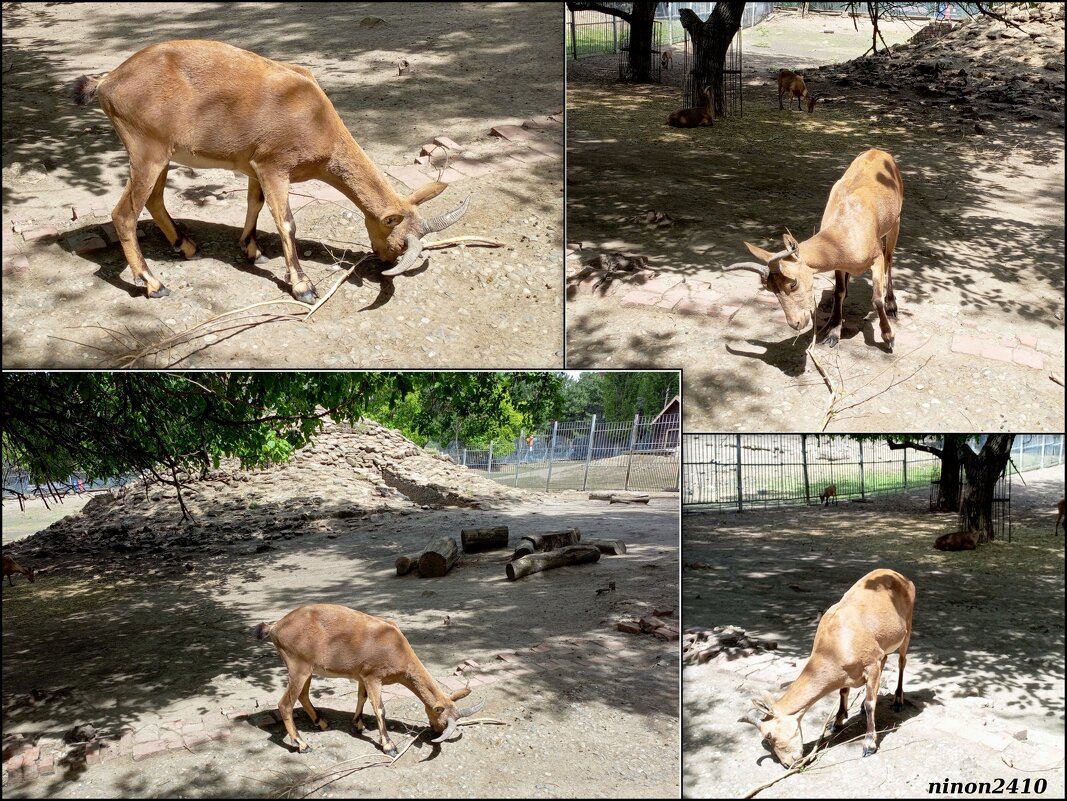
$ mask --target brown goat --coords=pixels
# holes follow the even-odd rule
[[[663,50],[661,54],[661,66],[665,69],[671,69],[673,61],[673,51],[668,49],[669,50]]]
[[[947,534],[938,537],[935,541],[934,548],[943,551],[953,551],[976,550],[976,544],[973,532],[958,531]]]
[[[895,711],[903,708],[903,673],[912,631],[915,585],[896,571],[878,568],[860,579],[821,618],[816,631],[810,658],[797,678],[778,700],[766,692],[752,702],[756,708],[738,721],[755,725],[785,767],[791,767],[802,757],[804,744],[800,720],[812,705],[831,692],[839,691],[839,706],[834,725],[835,730],[842,728],[847,715],[849,688],[865,687],[866,693],[863,707],[866,714],[867,732],[863,742],[863,755],[868,756],[877,750],[875,709],[882,671],[889,653],[899,651],[898,682],[893,701]]]
[[[80,106],[97,97],[130,156],[130,179],[112,214],[116,232],[137,285],[146,287],[149,298],[166,296],[170,292],[150,271],[136,238],[136,222],[145,206],[174,249],[189,259],[197,253],[197,246],[165,210],[163,195],[170,163],[240,171],[248,176],[247,213],[239,244],[248,260],[263,259],[255,237],[257,217],[266,201],[280,235],[292,293],[296,299],[310,304],[317,293],[298,262],[294,220],[288,201],[289,185],[317,178],[346,195],[363,213],[372,248],[381,260],[398,264],[381,274],[392,276],[414,268],[422,251],[421,236],[450,226],[465,213],[469,199],[450,213],[423,220],[416,207],[443,192],[447,185],[434,181],[401,198],[356,142],[309,68],[277,61],[217,41],[178,40],[149,45],[103,76],[83,76],[70,84],[70,96]]]
[[[449,694],[442,690],[415,654],[408,641],[394,622],[334,604],[314,604],[299,607],[275,623],[259,623],[252,631],[257,640],[270,638],[288,668],[289,684],[279,703],[279,711],[289,736],[301,754],[312,749],[299,735],[293,723],[293,709],[298,698],[313,723],[325,731],[328,722],[312,706],[309,694],[312,675],[352,678],[358,682],[358,698],[353,723],[356,732],[363,731],[362,711],[368,697],[377,722],[382,750],[394,756],[398,753],[387,734],[381,694],[381,685],[398,683],[406,687],[423,702],[431,727],[441,736],[431,741],[438,743],[454,738],[458,720],[476,713],[485,703],[469,708],[458,709],[454,702],[470,694],[468,687]]]
[[[1054,535],[1058,534],[1065,515],[1065,499],[1061,498],[1057,505],[1058,514],[1054,530]]]
[[[836,506],[837,502],[837,495],[836,484],[830,484],[824,488],[820,496],[820,500],[822,500],[824,506],[828,505],[831,499]]]
[[[672,127],[680,127],[685,128],[703,126],[714,126],[713,92],[709,86],[702,91],[705,102],[703,106],[680,109],[670,114],[667,120],[667,124]]]
[[[2,574],[1,581],[3,576],[7,578],[9,586],[13,586],[13,574],[18,573],[26,575],[31,583],[35,580],[34,572],[33,568],[25,568],[10,557],[5,554],[2,559]]]
[[[780,110],[784,109],[783,96],[788,95],[797,99],[798,105],[798,110],[801,109],[801,99],[807,100],[807,113],[812,113],[818,98],[808,90],[802,77],[786,69],[780,69],[778,73],[778,96]]]

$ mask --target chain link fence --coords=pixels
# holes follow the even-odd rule
[[[442,450],[459,463],[496,481],[521,488],[552,490],[623,490],[649,492],[677,491],[680,471],[680,414],[666,414],[643,421],[640,416],[626,422],[606,422],[594,417],[586,421],[558,421],[534,431],[523,431],[519,437],[509,442],[491,442],[487,448],[467,447],[458,443]]]
[[[722,511],[817,503],[825,487],[834,484],[838,498],[858,498],[928,486],[940,477],[940,460],[934,455],[910,449],[891,450],[885,441],[858,441],[840,435],[754,435],[696,434],[683,437],[683,510],[705,509]],[[1063,464],[1063,435],[1016,435],[1010,457],[1019,472]]]

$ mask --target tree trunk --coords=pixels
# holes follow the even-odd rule
[[[990,435],[980,451],[976,453],[965,444],[961,450],[962,461],[968,484],[960,506],[960,530],[972,534],[978,544],[994,540],[995,536],[993,524],[993,506],[995,486],[1007,467],[1015,434]]]
[[[576,527],[557,531],[526,534],[520,539],[516,549],[511,558],[515,560],[532,553],[538,553],[578,544],[581,538],[580,532]]]
[[[509,531],[508,526],[495,526],[497,527],[465,529],[461,530],[461,537],[462,549],[464,553],[470,553],[508,547]]]
[[[621,540],[605,539],[587,539],[581,544],[588,545],[592,545],[598,547],[601,553],[609,555],[621,555],[626,553],[626,546]]]
[[[964,435],[957,434],[947,434],[944,439],[944,446],[941,456],[941,471],[938,486],[938,494],[935,506],[935,511],[943,511],[958,512],[960,507],[960,452],[965,443]]]
[[[507,563],[506,568],[507,577],[511,582],[528,575],[568,565],[595,562],[599,560],[601,553],[599,548],[589,545],[574,545],[543,553],[533,554],[525,556],[518,560]]]
[[[718,2],[707,21],[701,21],[697,14],[689,9],[680,9],[679,16],[683,27],[688,33],[693,43],[692,93],[685,106],[696,106],[701,104],[701,94],[704,88],[709,86],[713,89],[715,117],[725,115],[724,94],[724,67],[727,50],[740,27],[745,2]]]
[[[448,536],[442,535],[432,540],[419,558],[418,567],[420,575],[424,577],[443,577],[459,559],[459,549],[454,539]]]
[[[652,82],[652,49],[655,13],[658,2],[634,1],[629,20],[630,28],[628,62],[631,82],[644,83]]]

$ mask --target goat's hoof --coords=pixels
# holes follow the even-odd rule
[[[870,747],[864,744],[863,749],[862,757],[866,757],[876,753],[877,749],[875,745]]]
[[[387,749],[383,747],[383,751],[388,755],[394,757],[398,756],[398,750],[394,745],[390,745]]]
[[[312,747],[305,742],[297,742],[297,753],[308,753],[312,751]]]
[[[317,722],[318,727],[321,731],[325,731],[328,727],[328,721],[324,717],[320,716],[319,720]]]
[[[161,285],[159,289],[149,292],[148,295],[149,298],[157,298],[169,296],[171,294],[169,289],[162,285]]]
[[[269,259],[261,253],[257,255],[252,259],[251,259],[254,264],[260,265],[268,263]]]
[[[898,712],[903,711],[904,707],[903,701],[894,701],[892,705],[893,711]]]
[[[827,347],[832,348],[836,347],[839,342],[839,337],[835,334],[830,334],[825,338],[824,343]]]
[[[887,350],[890,354],[893,353],[894,349],[894,343],[891,339],[890,341],[886,341],[885,343]]]

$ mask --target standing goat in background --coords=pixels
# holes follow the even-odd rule
[[[1065,499],[1061,498],[1057,506],[1058,514],[1054,530],[1054,535],[1058,534],[1065,515]]]
[[[783,96],[788,95],[797,99],[798,105],[798,110],[801,109],[801,99],[807,100],[807,112],[812,114],[818,98],[808,90],[802,77],[786,69],[780,69],[778,73],[778,95],[780,111],[784,109]]]
[[[33,567],[29,568],[24,567],[18,563],[11,557],[4,555],[2,558],[2,576],[7,578],[9,586],[13,586],[13,574],[17,573],[26,575],[31,584],[35,579]],[[0,578],[1,583],[3,578]]]
[[[823,501],[824,506],[828,505],[831,499],[836,506],[837,502],[837,495],[836,484],[830,484],[824,488],[820,496],[820,500]]]

